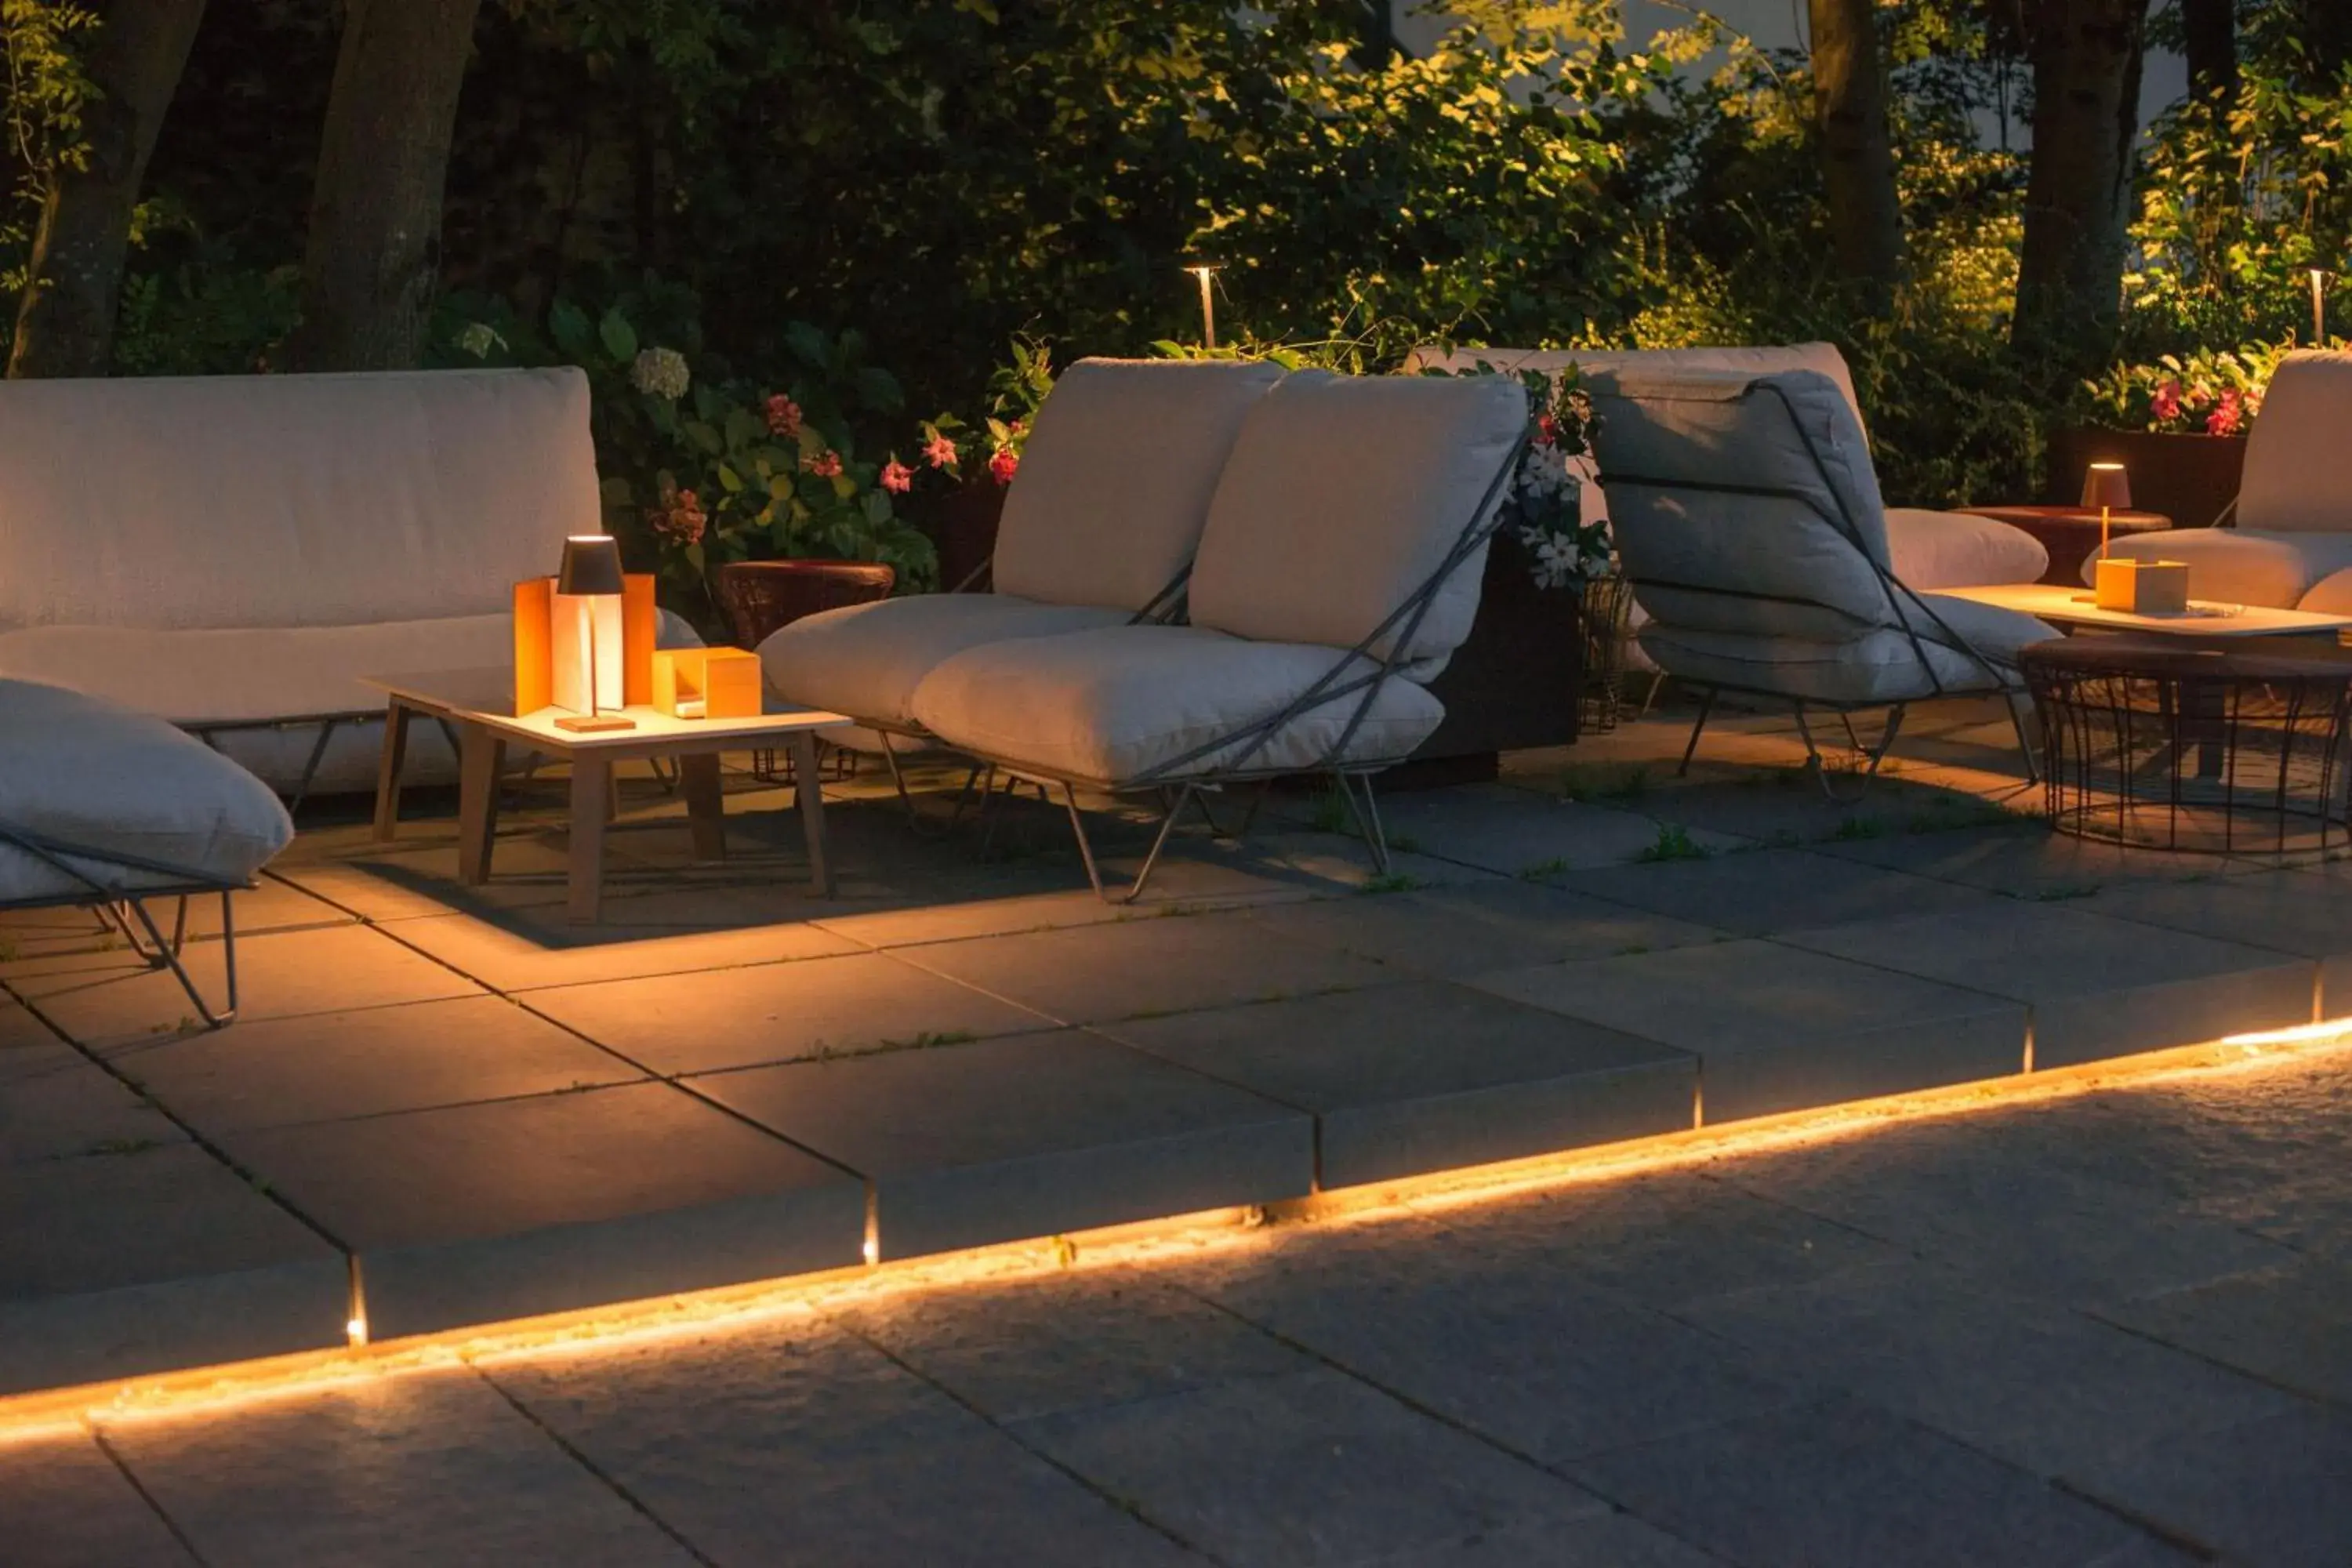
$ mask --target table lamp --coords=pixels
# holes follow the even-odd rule
[[[2098,607],[2142,615],[2179,615],[2188,609],[2188,565],[2174,561],[2107,560],[2112,510],[2130,509],[2132,502],[2126,468],[2120,461],[2092,462],[2086,469],[2081,505],[2099,508],[2102,528],[2093,600]]]
[[[2099,510],[2101,523],[2100,552],[2103,560],[2108,546],[2111,510],[2129,510],[2132,503],[2126,470],[2122,462],[2098,461],[2087,465],[2080,503],[2084,510],[2095,507]]]
[[[606,697],[620,698],[620,605],[625,580],[616,542],[609,535],[568,536],[554,592],[560,596],[583,601],[577,607],[578,630],[576,646],[582,658],[582,680],[571,704],[583,711],[553,720],[556,727],[578,733],[635,729],[635,721],[607,709]],[[597,622],[610,615],[614,624],[605,648],[600,650]],[[612,655],[612,679],[607,680],[603,654]]]

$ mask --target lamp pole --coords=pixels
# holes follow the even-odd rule
[[[1202,315],[1204,347],[1213,351],[1216,346],[1212,285],[1215,268],[1208,264],[1186,268],[1196,277],[1199,282],[1201,307]]]

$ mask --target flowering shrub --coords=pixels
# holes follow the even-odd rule
[[[2121,364],[2084,386],[2093,416],[2119,428],[2226,437],[2244,435],[2260,412],[2267,384],[2281,357],[2294,345],[2256,343],[2231,350],[2202,352],[2184,356],[2167,354],[2150,363]]]
[[[1581,513],[1582,462],[1591,453],[1589,437],[1593,422],[1590,399],[1581,387],[1580,371],[1572,365],[1554,374],[1527,369],[1517,374],[1530,402],[1528,436],[1505,507],[1504,523],[1528,550],[1537,587],[1547,589],[1576,585],[1608,563],[1612,551],[1606,521],[1585,523]],[[1473,369],[1457,373],[1432,370],[1425,374],[1499,374],[1495,367],[1481,361]]]

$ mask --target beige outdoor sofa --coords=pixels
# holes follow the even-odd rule
[[[572,369],[0,382],[0,676],[72,689],[188,728],[290,795],[373,784],[384,696],[358,683],[365,674],[503,665],[511,660],[511,584],[555,570],[566,534],[602,531],[586,378]],[[409,752],[410,777],[455,776],[455,759],[440,735],[418,735]],[[665,617],[665,644],[696,640],[682,622]]]
[[[787,700],[853,717],[857,726],[825,735],[834,742],[884,753],[897,776],[898,752],[932,743],[913,713],[912,693],[931,669],[955,654],[990,642],[1087,631],[1169,616],[1180,606],[1211,499],[1245,416],[1284,373],[1269,363],[1087,360],[1067,367],[1036,415],[1017,478],[1007,493],[986,591],[914,595],[834,609],[799,619],[771,635],[758,649],[769,685]]]
[[[1160,835],[1127,896],[1139,890],[1186,805],[1235,781],[1323,772],[1340,782],[1377,864],[1387,863],[1368,781],[1433,732],[1444,708],[1424,688],[1470,630],[1486,547],[1528,429],[1526,395],[1508,378],[1347,377],[1262,365],[1082,363],[1065,374],[1042,409],[1006,508],[991,595],[940,595],[827,612],[781,630],[759,650],[777,692],[1062,790],[1092,880],[1108,897],[1078,808],[1077,789],[1162,799]]]
[[[1894,572],[1877,481],[1858,420],[1839,384],[1821,373],[1643,368],[1591,375],[1601,479],[1614,498],[1613,532],[1636,598],[1650,618],[1638,636],[1644,652],[1669,674],[1698,690],[1703,700],[1681,764],[1686,769],[1718,693],[1790,704],[1823,785],[1836,794],[1808,721],[1808,711],[1888,710],[1880,742],[1863,749],[1861,780],[1865,785],[1895,740],[1907,704],[1935,697],[1983,693],[2006,699],[2031,770],[2017,662],[2020,649],[2057,634],[2031,616],[1910,587]]]
[[[1788,345],[1621,351],[1420,348],[1409,358],[1407,370],[1465,371],[1484,363],[1512,374],[1527,369],[1553,374],[1574,364],[1588,377],[1604,374],[1725,370],[1758,374],[1784,371],[1813,371],[1832,381],[1867,442],[1867,431],[1849,367],[1836,345],[1817,342]],[[1967,512],[1897,507],[1883,509],[1890,564],[1898,582],[1923,592],[1961,587],[2034,583],[2049,569],[2046,549],[2028,533],[1999,521]],[[1588,463],[1582,466],[1584,521],[1604,521],[1612,514],[1605,485],[1593,483],[1594,473]]]
[[[2341,615],[2352,613],[2352,352],[2300,351],[2284,356],[2276,369],[2247,441],[2233,526],[2182,529],[2137,534],[2113,543],[2105,553],[2116,558],[2182,561],[2189,564],[2189,592],[2198,599]],[[2095,555],[2083,568],[2086,584],[2095,577]]]

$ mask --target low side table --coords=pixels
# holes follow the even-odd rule
[[[2224,647],[2180,639],[2126,634],[2055,639],[2025,647],[2020,660],[2041,722],[2048,819],[2055,832],[2135,847],[2210,853],[2273,853],[2326,847],[2347,824],[2346,745],[2352,710],[2352,651],[2263,639]]]
[[[2007,523],[2036,538],[2049,553],[2049,565],[2040,583],[2081,587],[2083,564],[2098,550],[2101,530],[2099,511],[2067,505],[1970,506],[1958,510]],[[2111,539],[2171,529],[2171,519],[2153,511],[2111,511],[2108,523]]]
[[[514,713],[511,672],[503,668],[365,677],[364,683],[385,691],[389,702],[374,823],[378,840],[391,839],[396,829],[401,773],[409,723],[418,714],[446,722],[457,731],[460,765],[459,868],[461,881],[478,886],[490,877],[497,810],[497,785],[506,749],[511,745],[560,757],[571,765],[568,884],[568,912],[574,921],[592,922],[601,914],[602,852],[611,797],[612,764],[625,760],[668,758],[678,766],[696,858],[709,861],[726,858],[719,753],[785,743],[796,760],[797,795],[814,890],[821,898],[833,894],[815,754],[815,731],[850,721],[839,714],[793,707],[740,719],[682,720],[640,705],[623,710],[635,728],[580,733],[557,728],[558,709]]]

